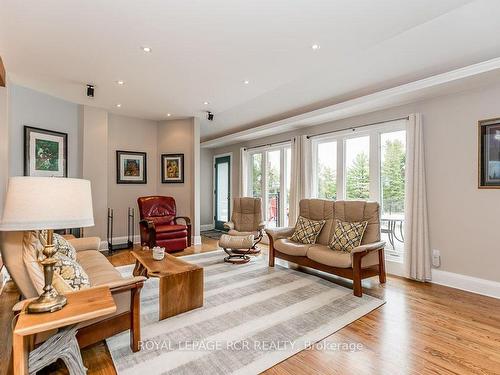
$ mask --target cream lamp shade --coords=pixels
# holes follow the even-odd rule
[[[13,231],[74,228],[94,226],[90,181],[81,179],[48,177],[11,177],[9,181],[3,215],[0,225],[0,231]]]

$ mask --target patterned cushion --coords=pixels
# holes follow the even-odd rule
[[[53,237],[53,243],[56,249],[58,249],[58,254],[61,254],[73,260],[76,260],[76,251],[75,249],[65,238],[60,235],[54,232]]]
[[[346,222],[337,220],[333,236],[329,243],[329,247],[334,250],[342,251],[350,253],[352,249],[360,245],[368,222],[367,221],[357,222]]]
[[[72,290],[78,290],[88,288],[90,287],[90,281],[88,276],[82,267],[74,260],[60,253],[56,253],[54,257],[58,260],[54,267],[54,272],[61,277]],[[56,289],[59,289],[56,284]],[[58,290],[60,292],[64,291]]]
[[[299,216],[296,224],[294,233],[290,238],[290,240],[296,242],[304,244],[314,244],[326,221],[324,220],[315,221],[301,216]]]

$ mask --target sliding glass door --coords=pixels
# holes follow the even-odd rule
[[[262,198],[264,218],[267,227],[275,227],[288,225],[288,214],[291,168],[290,170],[291,156],[290,145],[285,146],[262,148],[253,151],[249,153],[248,184],[248,195]]]
[[[230,184],[231,162],[230,156],[222,156],[220,157],[215,157],[214,162],[215,173],[214,174],[214,204],[215,212],[214,217],[215,229],[222,230],[224,229],[223,223],[229,221],[230,209]]]

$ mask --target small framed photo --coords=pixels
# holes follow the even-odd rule
[[[162,183],[184,183],[184,154],[161,154],[161,175]]]
[[[479,131],[478,140],[478,147],[479,153],[478,157],[479,165],[479,188],[493,188],[500,189],[500,118],[495,119],[481,120],[478,124]]]
[[[116,150],[117,176],[117,184],[147,184],[147,154],[144,152],[124,151]]]
[[[67,146],[68,134],[29,126],[24,126],[24,176],[47,177],[67,177],[68,166],[67,163]]]

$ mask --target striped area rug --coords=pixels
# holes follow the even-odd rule
[[[384,301],[365,295],[361,298],[354,297],[351,290],[314,276],[279,266],[273,268],[267,267],[267,257],[258,257],[243,266],[224,263],[222,250],[182,257],[187,261],[204,266],[205,290],[204,307],[158,322],[158,279],[152,278],[146,282],[141,294],[142,351],[135,353],[130,352],[128,332],[106,340],[118,375],[139,374],[149,375],[160,374],[258,374],[326,337],[382,305]],[[123,275],[132,274],[133,265],[118,268]]]

